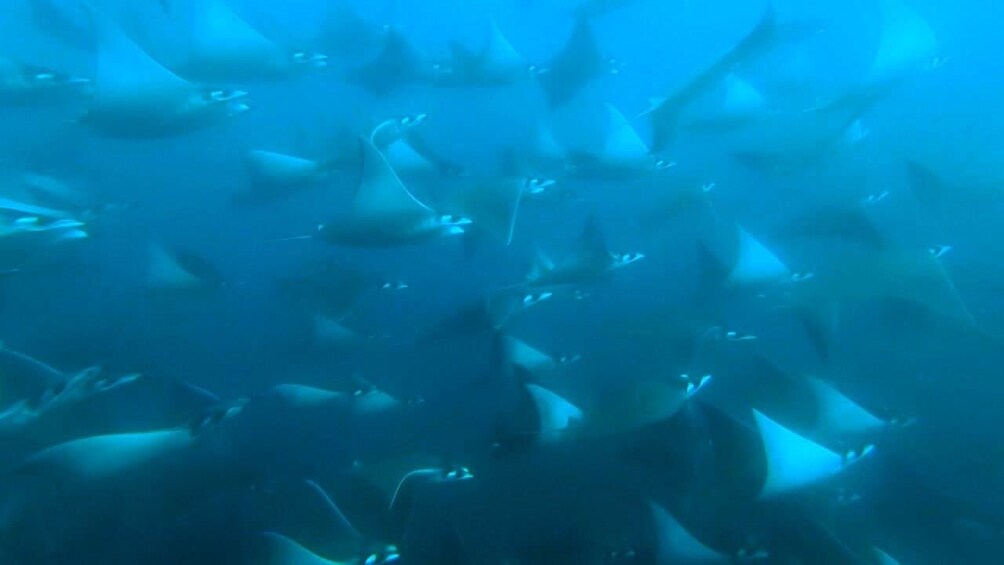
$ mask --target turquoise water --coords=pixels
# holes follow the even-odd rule
[[[748,561],[776,563],[997,563],[1001,559],[1004,487],[999,420],[1002,322],[1000,119],[999,5],[972,0],[951,5],[923,0],[785,1],[601,0],[472,2],[185,0],[15,0],[0,7],[0,425],[0,563],[668,563]]]

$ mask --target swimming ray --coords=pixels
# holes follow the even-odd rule
[[[317,482],[310,480],[302,481],[309,491],[313,493],[335,522],[340,532],[348,537],[355,539],[359,539],[363,536],[348,519],[339,507],[335,503],[324,489]]]
[[[865,207],[858,202],[827,204],[816,206],[786,223],[778,232],[780,236],[818,239],[857,243],[865,247],[881,250],[887,245],[887,238],[877,227]]]
[[[851,300],[886,299],[918,305],[927,311],[947,319],[958,321],[969,327],[978,327],[976,321],[944,265],[944,249],[918,249],[888,248],[878,252],[867,250],[849,251],[815,267],[813,280],[799,286],[798,302],[811,306],[845,302]]]
[[[853,456],[836,453],[782,426],[754,409],[755,422],[762,441],[767,464],[767,474],[758,498],[766,499],[799,490],[818,483],[837,475],[849,464],[871,452],[872,447],[866,447],[860,454],[855,452]]]
[[[393,168],[400,176],[411,179],[436,177],[441,174],[441,168],[435,163],[417,150],[408,137],[402,137],[390,143],[382,152]]]
[[[326,57],[317,53],[290,52],[263,36],[230,8],[224,0],[201,0],[198,4],[191,33],[192,42],[189,57],[179,68],[182,74],[190,78],[211,81],[241,81],[280,78],[298,70],[326,67]]]
[[[737,225],[737,245],[735,257],[729,270],[726,280],[727,284],[738,286],[754,286],[763,284],[780,282],[790,275],[790,271],[783,261],[775,255],[772,251],[743,228]]]
[[[400,281],[387,280],[374,274],[334,261],[326,261],[318,265],[312,266],[301,274],[284,278],[279,281],[279,287],[287,297],[302,304],[305,309],[335,319],[342,319],[361,306],[365,301],[381,291],[393,292],[407,289],[407,285]]]
[[[455,87],[476,86],[506,86],[531,75],[530,68],[504,35],[496,23],[492,21],[489,35],[480,52],[476,54],[457,42],[452,47],[452,54],[449,67],[436,75],[434,83],[438,86]]]
[[[250,528],[260,528],[272,532],[286,532],[296,537],[299,543],[323,554],[343,555],[361,552],[365,541],[363,534],[355,527],[324,488],[317,481],[306,479],[281,479],[269,481],[268,487],[257,489],[249,504],[253,509],[255,523]]]
[[[477,336],[494,335],[515,317],[528,309],[552,298],[554,293],[548,292],[526,292],[516,288],[505,288],[485,293],[484,297],[462,306],[439,322],[420,336],[417,342],[424,343],[435,340],[469,336]]]
[[[542,166],[546,169],[557,166],[562,167],[566,160],[566,152],[558,143],[550,127],[541,122],[535,125],[528,155],[532,162],[536,165]]]
[[[523,69],[526,65],[523,58],[505,36],[495,21],[492,19],[490,35],[482,54],[485,66],[496,69],[501,74]]]
[[[62,102],[74,100],[84,100],[90,92],[91,79],[61,73],[52,69],[33,66],[0,56],[0,105],[38,105],[55,102]]]
[[[552,59],[550,63],[540,74],[539,80],[549,106],[555,108],[567,104],[584,88],[604,73],[606,65],[595,39],[591,26],[586,18],[578,18],[568,41],[565,45]]]
[[[399,176],[406,180],[428,180],[446,176],[459,175],[463,168],[447,161],[433,148],[419,132],[418,127],[426,121],[427,116],[424,112],[386,120],[375,126],[370,135],[370,141],[382,152]]]
[[[197,86],[185,80],[158,63],[129,38],[117,25],[95,10],[90,11],[99,32],[94,92],[88,112],[81,121],[103,133],[120,137],[159,137],[178,134],[208,126],[247,111],[249,107],[240,101],[248,93],[240,91],[216,90]]]
[[[838,300],[831,300],[813,304],[802,302],[796,302],[793,306],[795,316],[800,326],[805,332],[815,352],[823,362],[830,362],[831,356],[833,339],[839,328],[840,305]]]
[[[687,129],[702,131],[724,131],[748,125],[764,117],[767,111],[767,103],[765,97],[757,88],[734,73],[730,73],[723,78],[724,93],[720,105],[706,114],[689,120],[686,125]]]
[[[539,122],[517,142],[501,151],[498,161],[498,171],[502,176],[511,177],[519,176],[532,177],[527,196],[547,195],[552,196],[564,194],[562,190],[549,190],[558,184],[558,179],[567,175],[570,169],[566,152],[557,142],[547,123]]]
[[[322,314],[318,313],[312,317],[313,327],[313,333],[315,338],[318,342],[326,345],[339,346],[346,346],[363,340],[363,336],[343,324],[343,320],[331,318]]]
[[[27,472],[69,482],[81,481],[87,483],[109,480],[118,480],[127,474],[147,466],[163,458],[173,456],[193,445],[193,437],[187,428],[132,433],[113,434],[83,438],[49,447],[29,457],[17,468],[17,472]]]
[[[883,550],[877,547],[872,547],[872,553],[875,559],[876,565],[900,565],[900,562]]]
[[[773,4],[769,3],[758,24],[729,51],[709,67],[667,97],[654,100],[653,106],[648,112],[652,126],[652,137],[651,148],[654,153],[662,153],[669,149],[675,137],[681,113],[713,85],[724,79],[740,65],[765,53],[782,42],[796,40],[816,31],[816,28],[800,24],[778,25]]]
[[[880,45],[870,68],[868,83],[881,83],[899,80],[920,71],[927,70],[934,66],[938,53],[938,41],[934,32],[927,22],[915,11],[899,0],[881,0],[880,5],[882,14],[883,28]]]
[[[328,179],[330,171],[318,161],[281,153],[263,150],[253,150],[245,153],[243,161],[249,177],[249,187],[234,193],[234,203],[241,205],[261,205],[292,194],[320,183]]]
[[[733,73],[726,76],[724,80],[726,92],[723,108],[724,113],[728,115],[743,115],[760,111],[765,108],[766,102],[763,94],[751,84]]]
[[[806,381],[815,396],[818,408],[816,426],[819,431],[829,437],[839,437],[864,434],[881,430],[888,424],[849,398],[831,385],[815,377],[806,377]]]
[[[85,223],[72,218],[48,218],[44,216],[27,215],[9,210],[3,214],[0,210],[0,269],[7,275],[18,273],[24,267],[37,260],[54,247],[69,243],[88,239],[90,234]]]
[[[0,439],[10,453],[31,452],[85,437],[125,433],[135,433],[178,426],[188,426],[194,421],[202,418],[219,403],[219,399],[208,391],[176,379],[134,373],[117,376],[92,366],[55,382],[32,402],[27,403],[18,411],[0,419]]]
[[[368,139],[359,138],[361,170],[359,185],[351,207],[346,217],[332,223],[322,224],[319,228],[321,237],[334,243],[368,246],[394,245],[428,238],[438,235],[458,235],[464,232],[462,226],[469,224],[469,219],[438,215],[430,208],[416,199],[405,187],[385,157]]]
[[[712,549],[699,540],[662,506],[649,500],[649,506],[655,530],[656,542],[655,563],[659,565],[667,565],[681,563],[724,563],[729,561],[728,557]]]
[[[389,483],[393,491],[389,506],[389,518],[392,524],[392,530],[398,539],[402,539],[411,527],[417,505],[429,496],[436,496],[439,487],[445,484],[454,484],[464,481],[471,481],[476,478],[469,468],[462,466],[448,467],[434,466],[415,468],[415,461],[400,461],[390,467],[401,467],[397,475],[392,475],[397,483]],[[402,476],[403,469],[409,469]],[[432,465],[440,465],[437,460]]]
[[[148,257],[146,283],[149,289],[166,291],[171,290],[175,291],[219,288],[223,283],[222,278],[214,268],[198,256],[192,254],[170,249],[160,245],[151,244],[148,251]]]
[[[535,347],[520,339],[507,335],[508,348],[510,353],[511,362],[520,369],[533,376],[545,374],[575,360],[574,356],[569,358],[563,357],[557,358]]]
[[[378,50],[384,39],[387,29],[382,27],[372,24],[361,17],[348,3],[339,2],[332,5],[327,3],[327,10],[316,41],[320,47],[333,56],[352,58],[365,55]]]
[[[95,96],[96,101],[121,99],[128,101],[141,96],[176,96],[180,91],[186,94],[194,88],[189,82],[169,70],[158,62],[131,39],[113,22],[104,15],[92,9],[90,13],[98,32],[99,42],[96,57]]]
[[[21,194],[28,200],[51,211],[55,211],[65,217],[69,217],[74,214],[80,216],[92,214],[109,206],[103,203],[96,203],[94,198],[75,183],[68,182],[63,179],[48,175],[26,172],[18,176],[17,188],[12,187],[13,194]],[[21,199],[15,195],[15,200]]]
[[[191,32],[193,39],[194,58],[198,59],[205,58],[209,64],[227,62],[229,57],[238,56],[270,58],[278,47],[273,43],[264,37],[231,9],[223,0],[201,0],[197,4],[196,12]]]
[[[464,167],[443,157],[423,135],[418,130],[409,128],[405,133],[405,138],[410,148],[435,166],[437,175],[442,176],[461,176],[466,174]]]
[[[269,392],[269,396],[279,399],[284,403],[294,407],[303,408],[322,407],[332,405],[345,400],[347,396],[343,393],[304,385],[290,384],[274,385]]]
[[[654,363],[653,376],[640,376],[612,391],[604,391],[602,397],[591,406],[586,406],[584,426],[575,432],[575,437],[597,438],[614,436],[638,430],[669,419],[686,406],[688,399],[713,380],[710,374],[692,376],[687,374],[671,375],[664,361],[673,355],[660,352],[656,356],[662,357]],[[653,367],[646,358],[644,367]],[[639,360],[632,360],[632,364],[638,364]],[[664,347],[676,347],[676,343]]]
[[[606,138],[600,151],[596,153],[577,151],[569,151],[569,167],[575,175],[603,174],[611,174],[619,176],[646,172],[665,168],[665,164],[651,156],[648,147],[622,113],[610,104],[606,104],[607,124]]]
[[[541,287],[556,287],[581,284],[601,280],[609,276],[615,271],[646,258],[643,253],[614,253],[610,252],[594,215],[590,215],[585,222],[576,250],[558,262],[553,261],[543,253],[538,251],[533,265],[524,282],[526,286]]]
[[[27,216],[33,216],[53,220],[69,219],[73,216],[67,212],[36,205],[7,198],[0,196],[0,216],[8,216],[14,219],[21,218]]]
[[[367,390],[358,390],[352,395],[351,413],[358,416],[362,416],[389,412],[402,406],[402,401],[381,390],[374,388]]]
[[[6,410],[10,405],[23,401],[34,403],[41,401],[46,392],[56,389],[65,384],[68,378],[63,372],[25,354],[11,349],[0,343],[0,405]]]
[[[253,150],[245,153],[245,161],[250,173],[253,177],[253,182],[268,184],[292,182],[304,177],[309,178],[317,175],[320,167],[317,161],[282,153],[263,150]]]
[[[868,136],[869,132],[862,122],[864,117],[874,106],[888,95],[891,90],[889,85],[865,85],[851,90],[833,102],[802,112],[800,119],[804,132],[764,147],[739,150],[731,153],[731,157],[738,163],[758,172],[773,175],[789,175],[811,171],[828,157],[844,149],[852,148]]]
[[[582,410],[554,392],[535,384],[526,384],[525,388],[532,398],[538,417],[538,427],[536,431],[540,442],[550,442],[558,439],[562,433],[572,425],[580,422],[583,418]]]
[[[394,142],[404,139],[409,139],[413,129],[425,123],[428,116],[424,113],[416,113],[384,120],[375,126],[369,136],[370,140],[379,150],[384,151]]]
[[[512,241],[520,205],[530,179],[519,177],[503,177],[463,182],[449,191],[442,199],[440,208],[444,211],[470,218],[473,223],[468,230],[484,231],[508,246]]]
[[[361,87],[375,97],[384,97],[404,87],[431,81],[433,75],[431,66],[427,65],[400,32],[391,29],[386,35],[383,49],[375,58],[368,63],[349,71],[345,76],[348,81]]]
[[[378,220],[399,217],[427,217],[433,213],[432,209],[419,201],[410,193],[400,180],[386,157],[366,140],[360,140],[362,174],[355,198],[352,205],[353,214],[357,217]]]
[[[259,557],[261,565],[338,565],[342,563],[323,558],[286,536],[273,532],[265,532],[260,535],[260,540],[262,544],[261,553]]]

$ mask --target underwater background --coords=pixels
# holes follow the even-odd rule
[[[0,473],[0,561],[7,563],[370,563],[656,563],[753,561],[787,563],[997,563],[1004,555],[1004,384],[1004,250],[998,238],[1004,207],[1001,23],[1004,5],[989,1],[497,0],[493,1],[11,0],[0,7],[0,340]],[[374,130],[389,124],[395,138],[382,146]],[[225,117],[199,111],[225,103]]]

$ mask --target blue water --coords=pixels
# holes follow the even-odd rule
[[[323,161],[345,146],[356,159],[359,141],[383,120],[424,113],[418,132],[434,153],[463,171],[402,181],[416,198],[435,207],[470,179],[501,178],[507,151],[526,149],[537,125],[546,124],[563,150],[602,159],[607,103],[619,109],[644,144],[653,143],[651,100],[670,96],[725,55],[762,19],[763,2],[671,0],[620,2],[588,19],[604,67],[560,106],[549,105],[538,76],[526,73],[504,85],[447,88],[421,80],[379,96],[345,78],[379,54],[388,29],[404,36],[429,73],[449,65],[454,42],[478,53],[494,23],[526,64],[549,67],[576,25],[577,1],[230,1],[225,4],[283,53],[331,49],[329,18],[355,13],[376,39],[350,53],[329,53],[326,67],[270,79],[201,81],[206,87],[246,90],[250,111],[186,133],[152,138],[103,135],[82,119],[101,97],[102,51],[121,33],[169,70],[180,69],[209,0],[92,1],[93,11],[64,0],[17,0],[0,7],[1,58],[91,79],[95,91],[59,100],[0,101],[0,196],[25,202],[24,173],[42,174],[69,185],[90,204],[72,213],[85,224],[87,239],[32,247],[27,261],[0,247],[0,336],[4,349],[29,355],[71,378],[90,366],[114,378],[132,374],[185,386],[178,410],[152,424],[148,418],[172,392],[129,395],[131,385],[89,384],[67,403],[86,409],[61,413],[64,384],[41,386],[38,395],[17,399],[1,389],[5,486],[0,498],[0,563],[308,563],[260,542],[266,530],[295,540],[327,559],[388,559],[386,544],[395,544],[404,563],[687,563],[687,552],[665,541],[666,523],[651,519],[650,503],[665,508],[719,558],[786,563],[880,563],[876,547],[903,563],[999,563],[1004,532],[1000,368],[1004,362],[1004,274],[998,224],[1004,210],[999,138],[1004,135],[999,28],[1004,7],[992,1],[898,0],[936,36],[935,53],[922,52],[854,121],[867,135],[849,143],[825,107],[874,84],[869,73],[886,26],[879,0],[772,2],[780,25],[799,24],[803,32],[727,69],[765,96],[752,124],[702,133],[683,126],[715,104],[725,81],[719,76],[681,114],[672,144],[653,155],[673,167],[583,178],[571,164],[518,174],[558,181],[559,190],[537,201],[523,193],[511,243],[492,237],[465,251],[468,234],[373,248],[325,243],[315,236],[319,224],[339,221],[353,206],[359,163],[259,206],[236,206],[233,197],[251,185],[245,153],[263,149]],[[580,253],[580,233],[591,220],[611,253],[644,253],[644,260],[547,289],[554,296],[501,324],[470,324],[446,337],[427,337],[443,320],[501,294],[517,301],[542,289],[526,282],[538,251],[559,261]],[[752,414],[755,408],[846,459],[848,450],[875,446],[861,461],[770,501],[755,496],[771,466]],[[396,293],[377,290],[333,317],[356,334],[336,345],[316,335],[317,304],[282,283],[328,263],[409,287]],[[186,430],[192,444],[166,455],[132,454],[120,445],[83,451],[118,469],[99,479],[46,451],[92,436],[157,430]],[[710,275],[699,248],[709,248],[731,270],[739,224],[785,263],[785,273],[749,284]],[[867,434],[839,434],[819,423],[807,379],[817,376],[885,422]],[[160,287],[151,277],[151,246],[191,253],[215,272],[196,292]],[[569,429],[508,432],[509,419],[541,416],[527,385],[544,386],[583,410]],[[821,237],[784,231],[796,217],[818,227],[830,206],[861,215],[882,235],[882,245],[861,248],[847,230]],[[503,336],[515,336],[548,354],[577,360],[541,373],[511,367]],[[418,467],[447,469],[420,490],[401,527],[390,503],[398,478]],[[330,410],[292,404],[275,387],[286,383],[342,392]],[[825,303],[828,351],[821,354],[798,314]],[[933,170],[941,187],[932,205],[910,184],[907,162]],[[331,527],[306,479],[321,485],[357,532]],[[653,382],[678,390],[679,412],[647,387],[603,420],[622,393]],[[364,413],[351,399],[376,392],[395,398],[397,406]],[[735,155],[761,149],[786,160],[775,168],[750,167]],[[679,373],[714,375],[707,389],[685,395]],[[664,213],[678,192],[700,199]],[[459,465],[473,470],[470,482],[445,474]],[[142,69],[123,65],[113,76],[140,76]],[[0,378],[21,379],[19,369],[1,367]],[[24,215],[2,213],[5,230]],[[659,417],[639,417],[653,403]],[[951,246],[938,258],[928,247]]]

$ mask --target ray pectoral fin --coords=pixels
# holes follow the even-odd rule
[[[539,426],[537,433],[540,441],[545,442],[556,440],[571,425],[583,419],[583,411],[570,402],[553,392],[538,385],[532,384],[525,385],[533,401],[539,418]]]
[[[606,243],[606,239],[600,227],[595,214],[591,214],[585,222],[580,240],[580,251],[583,256],[601,258],[610,257],[610,252]]]
[[[589,20],[581,16],[576,21],[571,37],[561,51],[552,59],[547,72],[540,75],[539,79],[549,105],[554,108],[567,104],[586,86],[603,73],[602,59]]]
[[[607,135],[602,154],[606,160],[628,163],[645,160],[651,152],[634,128],[622,113],[611,104],[606,104],[607,118]]]
[[[881,0],[880,5],[882,14],[883,28],[881,41],[870,70],[869,82],[873,83],[894,82],[930,68],[937,55],[938,41],[933,29],[918,13],[899,0]]]
[[[473,221],[473,225],[466,229],[468,233],[483,232],[472,237],[471,243],[480,244],[485,235],[490,235],[507,246],[511,243],[515,228],[516,221],[526,184],[528,179],[518,177],[485,180],[458,187],[445,198],[449,203],[449,208],[456,210]]]
[[[858,459],[863,454],[855,453],[845,456],[830,450],[823,446],[786,428],[758,411],[754,410],[754,416],[760,435],[767,464],[767,475],[759,495],[761,499],[771,498],[811,486],[836,476],[850,463]]]
[[[505,36],[494,19],[491,23],[491,31],[483,51],[484,63],[489,71],[500,73],[525,68],[527,64]]]
[[[794,306],[796,318],[804,330],[815,352],[823,362],[828,362],[832,351],[834,338],[839,324],[839,303],[835,301],[822,300],[809,302],[805,301]]]
[[[464,167],[443,157],[417,130],[408,129],[405,133],[398,145],[403,145],[414,154],[415,158],[424,160],[428,165],[436,169],[437,174],[448,176],[457,176],[464,173]]]
[[[314,481],[307,480],[303,482],[307,488],[316,498],[318,502],[330,515],[338,527],[338,534],[343,535],[356,540],[362,539],[362,535],[350,521],[322,487]]]
[[[655,561],[656,565],[669,565],[675,563],[725,563],[730,560],[724,555],[710,548],[695,537],[673,516],[663,506],[649,500],[649,508],[655,532],[655,544],[656,548]]]
[[[817,425],[820,430],[828,435],[837,437],[854,434],[863,434],[880,430],[888,424],[880,419],[830,385],[816,378],[810,377],[808,381],[820,407]]]
[[[360,218],[383,218],[425,216],[433,214],[431,209],[417,200],[405,187],[384,156],[368,139],[359,138],[361,170],[360,183],[353,204],[352,214]]]
[[[262,565],[337,565],[336,562],[325,559],[293,540],[281,534],[274,532],[263,532],[259,538],[259,544],[256,551]]]
[[[147,283],[149,288],[155,290],[175,290],[190,289],[208,286],[212,284],[213,276],[208,268],[200,270],[194,260],[188,260],[174,251],[159,245],[151,245],[148,254],[149,259],[147,275]]]
[[[803,39],[807,36],[799,26],[786,27],[778,24],[775,10],[772,3],[768,3],[758,24],[727,53],[675,91],[657,103],[649,113],[653,132],[652,152],[661,153],[668,149],[675,137],[680,123],[680,115],[693,102],[711,87],[724,79],[740,65],[769,51],[782,42]]]
[[[161,89],[187,87],[188,83],[153,59],[134,42],[109,18],[88,3],[83,3],[85,8],[97,32],[99,43],[97,55],[96,98],[109,97],[128,94],[142,88],[154,88]]]
[[[256,30],[237,14],[222,0],[203,0],[196,8],[192,29],[192,61],[195,66],[192,70],[200,76],[221,73],[226,76],[232,75],[236,69],[237,76],[246,77],[249,70],[255,79],[260,73],[267,74],[273,70],[268,68],[273,62],[272,56],[281,52],[280,48]],[[239,67],[245,67],[250,62],[253,68],[245,70]]]
[[[399,32],[391,30],[386,35],[383,49],[377,57],[368,63],[349,71],[346,78],[370,92],[374,96],[383,97],[406,85],[417,82],[421,82],[428,78],[427,73],[423,70],[421,58],[414,51],[406,38]]]
[[[740,226],[737,226],[737,233],[738,237],[736,257],[728,276],[728,281],[732,284],[740,286],[754,285],[771,282],[778,282],[791,273],[788,268],[771,250]]]
[[[649,117],[652,134],[651,150],[655,153],[659,153],[668,150],[675,140],[680,122],[681,109],[674,101],[666,99],[659,99],[657,104],[646,113]]]

